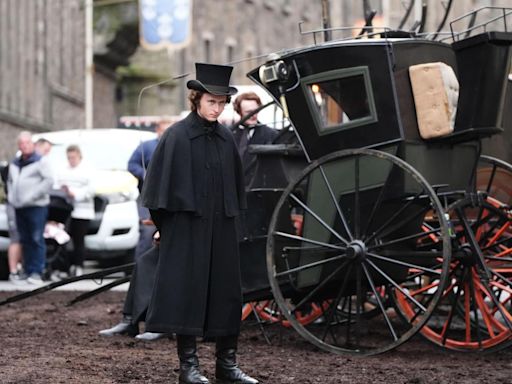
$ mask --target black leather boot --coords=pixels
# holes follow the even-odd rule
[[[132,317],[125,315],[120,323],[110,328],[99,331],[99,335],[104,336],[125,335],[134,336],[139,333],[138,325],[132,323]]]
[[[200,373],[197,354],[196,341],[196,336],[191,336],[177,335],[177,346],[180,365],[179,384],[208,384],[209,382],[207,378]]]
[[[216,384],[259,384],[258,380],[254,379],[243,372],[237,365],[236,358],[238,335],[232,336],[218,337],[216,344]]]

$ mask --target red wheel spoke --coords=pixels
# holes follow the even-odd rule
[[[476,296],[475,294],[476,303],[479,309],[488,332],[491,337],[495,337],[497,335],[495,334],[493,324],[495,327],[500,325],[492,314],[492,312],[489,307],[485,302],[483,298],[483,295],[487,296],[486,293],[481,291],[481,289],[476,288]],[[501,327],[500,331],[503,331],[505,328]],[[476,318],[475,321],[479,321]]]
[[[506,250],[499,253],[493,256],[497,257],[500,257],[505,256],[512,253],[512,248],[507,248]]]
[[[415,290],[409,290],[409,294],[413,297],[419,294],[421,294],[439,286],[439,281],[436,281],[423,287]]]
[[[512,316],[506,308],[498,301],[497,303],[499,307],[498,309],[500,313],[508,319],[508,322],[512,322]],[[479,289],[483,291],[486,295],[488,298],[493,299],[490,292],[483,286],[482,282],[478,279],[477,278],[476,282]],[[501,288],[510,289],[498,283],[495,283],[495,285]]]
[[[511,223],[509,222],[511,221],[508,221],[503,225],[501,227],[491,239],[487,242],[486,247],[488,247],[496,242],[509,228]]]
[[[471,341],[471,326],[470,315],[471,311],[470,304],[470,298],[471,298],[469,294],[470,291],[468,282],[465,282],[464,287],[464,307],[465,329],[465,334],[466,340],[467,342]]]

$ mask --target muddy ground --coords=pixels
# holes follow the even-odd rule
[[[138,341],[126,336],[107,338],[98,336],[98,331],[116,323],[120,319],[124,292],[108,292],[71,307],[65,305],[77,292],[46,292],[37,297],[0,307],[0,318],[2,325],[2,341],[0,345],[0,383],[176,383],[178,362],[175,353],[175,340],[163,339],[151,343]],[[268,346],[258,326],[249,322],[244,324],[240,343],[239,360],[244,369],[263,383],[281,384],[290,383],[434,383],[512,383],[512,348],[491,354],[473,354],[445,351],[418,337],[403,345],[398,349],[379,356],[363,358],[338,356],[320,351],[305,341],[293,331],[289,331],[280,326],[271,326],[266,329],[273,343]],[[200,342],[199,352],[204,372],[210,379],[214,376],[213,343]],[[2,291],[0,299],[13,294]]]

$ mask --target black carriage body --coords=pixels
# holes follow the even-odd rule
[[[307,48],[285,54],[281,58],[291,70],[291,75],[284,87],[295,88],[286,93],[286,101],[290,117],[309,156],[312,160],[341,149],[381,146],[409,139],[415,140],[419,138],[408,72],[408,66],[430,62],[443,62],[449,65],[456,71],[456,57],[450,45],[431,41],[411,39],[380,39],[374,40],[358,40],[351,42],[342,42]],[[352,104],[366,101],[369,105],[365,110],[368,114],[342,125],[323,127],[306,86],[320,82],[352,80],[357,86],[359,79],[364,79],[365,89],[350,88],[354,93],[345,96],[356,100],[347,100]],[[264,87],[278,100],[283,87],[273,83],[263,85],[256,70],[248,75],[255,81]]]
[[[483,140],[483,154],[491,156],[500,159],[509,163],[512,163],[512,77],[510,77],[507,82],[507,88],[505,96],[505,100],[503,106],[503,116],[502,120],[503,134],[490,137]]]
[[[247,212],[243,213],[240,219],[242,237],[240,244],[242,287],[245,302],[257,300],[270,299],[272,295],[269,285],[265,260],[265,253],[269,223],[278,200],[285,188],[307,165],[302,149],[295,145],[279,144],[271,145],[251,145],[249,150],[256,155],[257,160],[255,165],[256,169],[247,192]]]
[[[464,334],[462,344],[455,328],[448,330],[456,304],[464,308],[466,325],[471,322],[470,311],[477,317],[475,288],[464,279],[475,279],[477,288],[483,286],[481,297],[487,297],[497,286],[510,285],[509,276],[490,275],[486,266],[498,260],[509,269],[508,249],[490,250],[489,242],[510,243],[509,207],[495,198],[495,191],[494,176],[508,168],[494,162],[490,170],[481,166],[482,140],[503,131],[507,76],[510,69],[512,33],[485,32],[450,44],[414,38],[391,38],[392,33],[381,34],[390,38],[348,40],[326,43],[271,56],[265,64],[249,73],[249,77],[270,93],[292,123],[309,164],[283,191],[280,197],[261,194],[254,205],[263,220],[258,225],[269,228],[266,243],[268,283],[282,313],[298,332],[318,346],[331,351],[370,354],[386,351],[402,343],[427,324],[427,337],[444,346],[449,339],[450,348],[483,348],[482,329],[489,331],[491,343],[499,343],[498,333],[508,338],[512,324],[507,320],[508,331],[500,320],[494,326],[487,322]],[[450,306],[450,313],[440,332],[427,321],[441,303]],[[319,325],[302,323],[302,314],[314,312],[315,307],[321,308]],[[389,316],[387,309],[392,301],[401,316]],[[479,309],[493,320],[491,312],[478,303]],[[268,224],[269,208],[273,203],[275,207]],[[283,188],[278,179],[274,193]],[[270,192],[269,188],[251,192]],[[509,318],[507,313],[501,313],[500,318]],[[491,203],[483,203],[489,194]],[[268,180],[264,173],[259,182]],[[484,260],[484,252],[492,256]],[[463,291],[464,302],[458,298]],[[259,300],[258,293],[250,299]]]
[[[278,101],[283,88],[292,88],[286,95],[286,106],[306,152],[312,161],[340,149],[370,147],[384,149],[403,159],[418,169],[434,185],[450,185],[452,189],[465,189],[471,182],[471,176],[479,154],[477,145],[469,143],[454,147],[453,143],[445,141],[427,141],[420,138],[408,69],[411,65],[433,62],[442,62],[450,66],[457,74],[457,58],[450,44],[416,39],[372,39],[333,43],[294,51],[280,57],[292,71],[290,77],[284,86],[273,83],[263,85],[257,71],[250,72],[249,76],[268,90]],[[349,119],[347,124],[327,126],[319,117],[310,88],[319,82],[324,84],[331,81],[339,87],[346,84],[351,91],[344,96],[340,90],[341,97],[347,97],[348,101],[345,105],[355,110],[356,119]],[[361,113],[354,105],[353,96],[366,104]]]
[[[426,140],[420,137],[409,72],[412,65],[441,62],[452,68],[455,74],[463,73],[457,116],[465,116],[463,111],[474,107],[475,103],[500,104],[501,94],[489,96],[490,102],[485,101],[490,92],[488,86],[472,78],[471,62],[467,56],[469,52],[495,52],[488,60],[500,60],[509,54],[507,44],[498,45],[499,54],[478,38],[475,44],[462,41],[455,50],[452,45],[428,40],[406,38],[402,39],[373,39],[335,42],[288,52],[278,58],[287,66],[290,76],[284,81],[265,82],[260,77],[260,69],[248,73],[251,79],[262,86],[287,110],[308,159],[312,162],[340,150],[355,148],[377,148],[400,158],[417,170],[436,191],[444,193],[472,191],[475,185],[474,175],[481,149],[480,138],[500,131],[501,108],[488,109],[482,116],[471,118],[457,118],[453,134],[434,139]],[[386,207],[390,216],[404,204],[404,200],[418,193],[415,181],[376,166],[370,158],[368,163],[361,163],[363,177],[359,180],[361,217],[369,216],[374,201],[378,198],[378,190],[386,183],[392,186],[392,193],[387,196]],[[334,192],[342,205],[349,206],[354,204],[354,195],[349,184],[344,185],[343,175],[349,175],[354,168],[354,161],[347,160],[344,165],[337,164],[329,178],[334,179],[339,175]],[[328,191],[324,188],[319,174],[300,187],[304,193],[306,204],[326,217],[327,213],[322,211]],[[321,93],[314,89],[318,86],[326,95],[323,104],[342,101],[343,109],[334,119],[335,123],[323,119],[315,99]],[[320,267],[299,273],[294,288],[303,288],[316,285],[329,274],[329,270]],[[303,233],[330,243],[332,237],[317,221],[306,217],[303,223]],[[303,254],[293,262],[296,267],[324,259],[328,256],[317,252],[315,256]],[[484,78],[496,87],[506,79],[505,66],[498,66],[501,72]],[[414,232],[422,226],[422,217],[402,229],[402,237]],[[395,267],[387,272],[398,277],[408,269]],[[430,202],[421,200],[414,206],[408,207],[411,212]],[[376,227],[386,222],[386,214],[373,222]],[[276,197],[261,200],[274,204]],[[476,90],[469,84],[479,84]]]
[[[479,130],[483,132],[487,130],[493,131],[497,128],[502,128],[504,107],[508,75],[510,70],[512,43],[512,33],[500,32],[487,32],[455,42],[452,45],[457,58],[458,75],[460,86],[459,104],[455,124],[455,133],[467,130]]]

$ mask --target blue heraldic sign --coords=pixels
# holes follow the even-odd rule
[[[192,0],[139,0],[140,22],[140,39],[141,45],[145,48],[155,50],[166,48],[176,48],[188,44],[191,33],[191,24]]]

